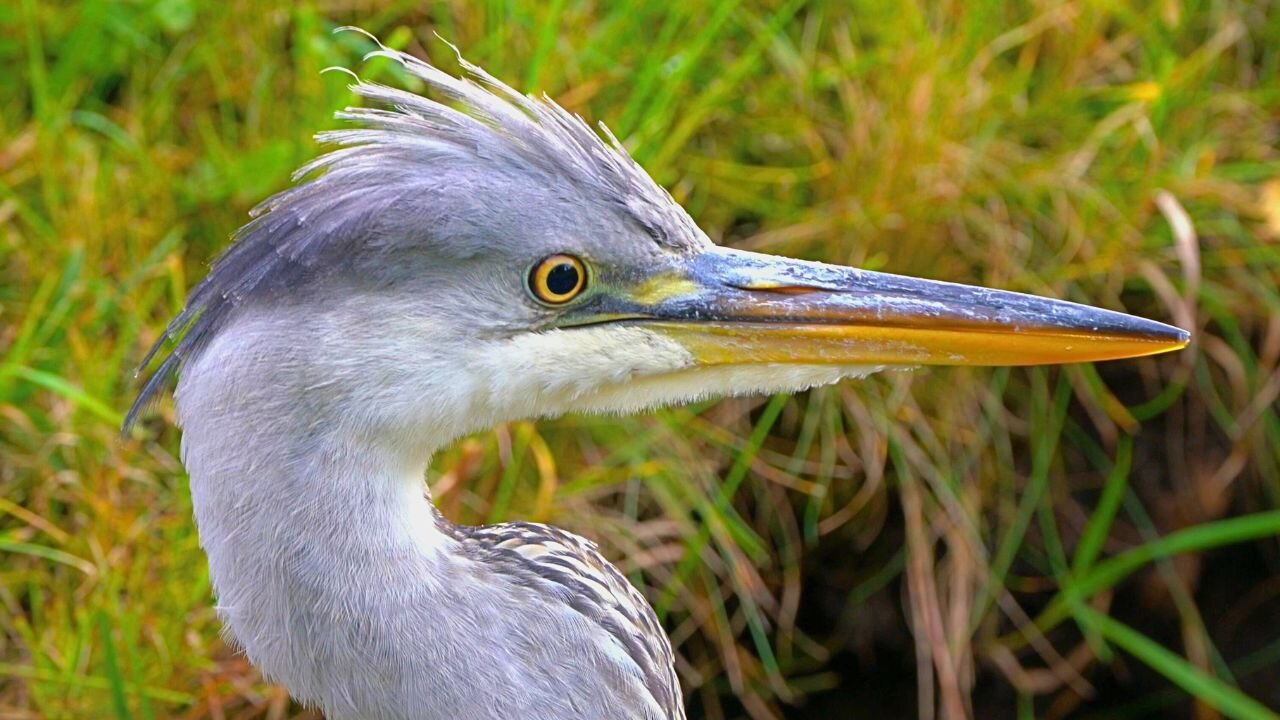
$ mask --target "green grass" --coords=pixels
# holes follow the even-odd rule
[[[894,372],[798,396],[707,403],[648,416],[512,424],[463,440],[435,460],[430,477],[443,513],[469,524],[517,518],[555,523],[596,539],[663,612],[695,717],[835,717],[856,703],[876,718],[964,708],[976,717],[1273,717],[1280,704],[1280,323],[1280,9],[1271,0],[829,3],[699,0],[677,3],[423,2],[247,4],[194,0],[48,2],[15,0],[0,12],[0,402],[0,717],[308,717],[221,642],[167,403],[122,441],[117,426],[137,387],[131,370],[254,203],[288,184],[289,172],[318,151],[310,138],[353,98],[335,64],[388,83],[409,82],[390,62],[359,63],[368,42],[334,27],[358,23],[396,47],[451,63],[437,32],[502,79],[607,124],[716,240],[741,247],[1062,297],[1188,325],[1197,339],[1187,352],[1154,358],[1071,368]]]

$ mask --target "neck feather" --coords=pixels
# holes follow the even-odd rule
[[[314,407],[335,397],[323,387],[305,385],[306,372],[275,373],[303,381],[264,387],[264,374],[241,343],[214,342],[184,373],[177,392],[179,420],[183,427],[183,460],[189,472],[193,502],[201,543],[206,551],[219,610],[230,633],[267,675],[287,681],[299,697],[308,697],[309,678],[324,678],[324,672],[300,670],[299,657],[329,657],[342,650],[314,646],[339,633],[320,633],[317,626],[334,618],[385,616],[385,603],[410,599],[389,594],[387,588],[403,588],[427,601],[440,567],[456,549],[456,542],[430,503],[423,475],[432,451],[450,438],[415,438],[411,443],[391,434],[361,431],[349,413]]]

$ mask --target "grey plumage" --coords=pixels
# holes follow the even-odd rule
[[[591,621],[601,632],[610,635],[644,673],[644,685],[670,719],[684,716],[671,648],[664,632],[644,597],[602,556],[594,543],[554,527],[524,522],[478,527],[458,526],[439,518],[446,531],[463,541],[464,552],[512,576],[523,578],[522,582],[556,595],[558,599]]]
[[[305,424],[335,413],[318,406],[316,384],[291,388],[289,379],[338,373],[294,367],[298,348],[314,348],[371,322],[342,321],[331,333],[310,334],[302,308],[320,312],[338,296],[372,297],[391,288],[424,287],[435,272],[446,283],[457,267],[494,262],[508,242],[522,263],[541,254],[536,238],[555,239],[563,226],[596,227],[603,243],[627,225],[654,248],[638,252],[687,252],[708,242],[680,207],[610,138],[609,144],[551,100],[526,98],[459,57],[470,78],[455,78],[410,56],[383,48],[371,54],[399,61],[441,100],[362,81],[351,88],[375,107],[349,108],[337,115],[358,127],[319,134],[320,142],[337,147],[296,171],[295,185],[259,205],[145,359],[144,368],[171,338],[177,342],[141,391],[126,419],[126,431],[153,396],[181,369],[179,413],[199,524],[228,630],[267,674],[285,681],[300,699],[320,704],[332,717],[478,719],[541,712],[585,720],[628,717],[669,720],[685,717],[669,642],[644,598],[601,556],[593,543],[554,528],[525,523],[472,528],[452,525],[432,509],[433,541],[449,546],[449,560],[432,573],[457,573],[476,578],[471,592],[520,595],[523,617],[502,617],[507,605],[466,599],[463,585],[436,593],[433,603],[468,610],[470,634],[453,627],[462,615],[438,617],[413,591],[361,615],[414,618],[422,633],[406,632],[396,656],[380,648],[392,640],[361,622],[335,621],[327,604],[308,607],[298,599],[318,596],[304,578],[327,572],[346,587],[368,584],[343,575],[344,559],[330,557],[309,530],[325,526],[329,537],[354,529],[327,525],[329,515],[305,495],[343,491],[324,485],[337,471],[312,467],[312,478],[256,478],[247,488],[269,505],[296,501],[300,527],[282,538],[278,528],[262,535],[271,512],[256,517],[240,490],[227,494],[268,457],[289,468],[300,462],[277,454],[288,441],[257,442],[291,423],[294,409],[311,408]],[[253,421],[238,420],[234,431],[212,421],[236,387],[281,385],[290,408],[251,398],[242,402]],[[584,220],[548,216],[541,228],[516,212],[521,206],[584,212]],[[540,317],[536,310],[517,319],[490,317],[492,326],[526,327]],[[260,422],[268,429],[227,445],[225,437]],[[419,666],[408,680],[368,675],[379,666],[394,674]],[[260,320],[273,326],[244,342],[237,335]],[[488,632],[514,646],[489,654]],[[486,314],[484,298],[468,297],[478,318]],[[340,605],[367,608],[350,589]],[[557,653],[563,668],[533,668]],[[394,689],[407,681],[421,688],[401,697]],[[286,625],[312,636],[280,638]],[[489,679],[480,669],[487,662],[501,673]],[[224,450],[207,454],[203,437]],[[491,684],[498,676],[511,678],[501,690]],[[240,378],[232,367],[243,361],[248,375]],[[578,617],[556,619],[561,607]],[[276,568],[265,583],[262,568]],[[423,316],[445,312],[433,305]],[[275,358],[255,365],[259,354]]]

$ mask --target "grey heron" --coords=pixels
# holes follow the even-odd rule
[[[647,601],[587,540],[551,527],[521,522],[484,527],[456,526],[436,512],[423,478],[433,452],[464,434],[506,421],[581,412],[630,412],[711,396],[796,391],[893,366],[1038,364],[1132,357],[1174,350],[1188,343],[1187,332],[1158,322],[1052,299],[739,251],[716,246],[605,130],[603,136],[547,98],[526,97],[466,61],[460,78],[411,56],[381,48],[441,100],[369,82],[351,86],[368,104],[339,113],[352,127],[319,136],[335,148],[297,171],[296,184],[260,205],[144,361],[176,341],[130,411],[128,425],[175,374],[177,414],[198,529],[226,632],[260,670],[333,719],[415,720],[684,718],[685,713],[669,642]]]

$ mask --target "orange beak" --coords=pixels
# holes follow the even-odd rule
[[[689,350],[700,364],[716,365],[749,363],[907,365],[976,365],[999,366],[1085,362],[1151,355],[1181,349],[1189,343],[1189,332],[1162,323],[1084,305],[1011,292],[901,276],[720,248],[693,257],[680,271],[647,279],[642,290],[616,301],[609,313],[613,318],[638,321],[677,340]]]

